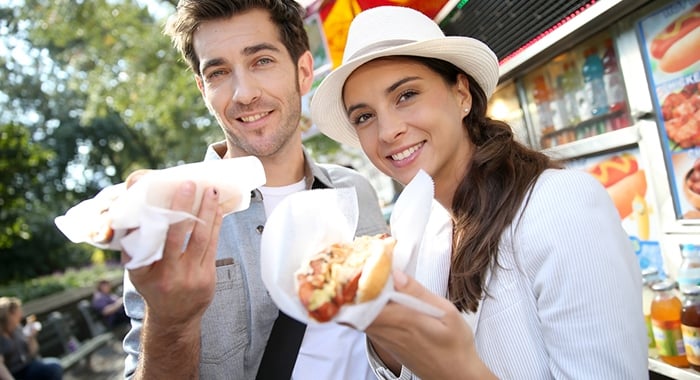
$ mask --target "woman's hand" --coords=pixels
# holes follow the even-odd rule
[[[496,378],[480,359],[476,351],[473,334],[460,313],[451,302],[430,292],[413,279],[400,272],[394,272],[394,284],[397,291],[410,295],[445,311],[445,316],[439,319],[418,312],[401,304],[389,302],[375,320],[365,331],[375,348],[385,362],[390,362],[392,358],[396,360],[422,379],[492,379]],[[393,358],[385,357],[388,352]]]

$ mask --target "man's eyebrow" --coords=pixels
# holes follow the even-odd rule
[[[208,68],[216,66],[220,66],[224,64],[225,60],[222,58],[213,58],[213,59],[202,62],[200,70],[200,74],[203,74]]]
[[[268,50],[275,52],[280,52],[279,48],[269,43],[261,43],[256,45],[245,47],[242,52],[245,55],[252,55],[257,53],[261,51]]]

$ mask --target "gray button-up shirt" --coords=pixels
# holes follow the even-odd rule
[[[228,215],[223,219],[217,250],[217,279],[215,295],[203,318],[201,336],[200,379],[254,379],[274,322],[278,315],[278,309],[268,294],[261,279],[260,256],[261,235],[266,219],[261,193],[256,189],[252,194],[250,207],[246,210]],[[316,164],[305,152],[305,166],[307,189],[356,187],[360,212],[356,236],[387,232],[388,228],[382,216],[376,194],[368,180],[359,173],[341,166]],[[130,378],[135,371],[140,350],[139,339],[144,313],[144,301],[125,274],[124,279],[124,290],[125,308],[132,321],[132,327],[122,343],[127,356],[125,362],[125,377]],[[210,145],[205,159],[221,159]]]

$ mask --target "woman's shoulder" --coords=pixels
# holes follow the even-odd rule
[[[581,170],[571,169],[546,169],[538,178],[533,187],[533,198],[546,198],[544,199],[551,198],[558,200],[572,200],[579,199],[583,201],[587,200],[596,199],[607,194],[603,186],[591,175]]]

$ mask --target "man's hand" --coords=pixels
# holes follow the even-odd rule
[[[201,318],[213,298],[216,280],[215,259],[222,214],[219,208],[217,190],[210,188],[205,190],[197,217],[201,221],[187,220],[171,225],[166,238],[162,259],[147,266],[128,271],[129,278],[146,302],[146,309],[142,337],[142,346],[137,377],[146,379],[171,378],[170,373],[185,378],[196,378],[199,363]],[[171,209],[190,212],[195,202],[195,184],[191,181],[185,181],[179,187],[173,198]]]
[[[130,280],[147,302],[147,314],[151,321],[168,325],[184,323],[193,318],[201,317],[212,299],[216,280],[215,271],[215,261],[218,236],[222,218],[218,205],[218,194],[215,189],[210,188],[205,191],[197,217],[202,221],[187,220],[171,225],[166,238],[162,259],[148,266],[129,271]],[[185,181],[179,187],[173,199],[171,209],[189,212],[194,204],[195,184],[190,181]]]
[[[416,281],[400,272],[394,272],[394,284],[397,291],[410,295],[445,311],[445,316],[439,319],[416,311],[398,303],[389,302],[375,320],[366,330],[367,334],[375,349],[387,364],[398,362],[410,369],[414,374],[425,380],[430,379],[496,379],[477,355],[472,331],[454,305],[446,299],[433,294]],[[399,368],[391,368],[397,373]]]

